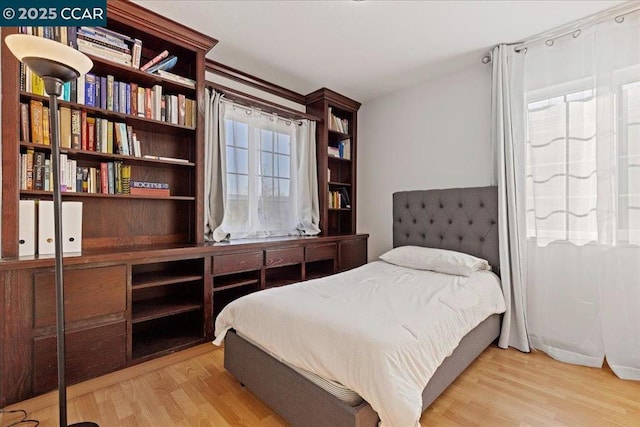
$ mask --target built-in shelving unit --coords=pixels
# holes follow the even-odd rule
[[[357,112],[361,104],[330,90],[325,88],[314,92],[306,96],[307,112],[323,118],[322,122],[317,125],[317,155],[320,210],[320,227],[324,235],[347,235],[356,233],[356,171],[357,141]]]

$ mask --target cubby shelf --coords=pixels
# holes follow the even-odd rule
[[[135,303],[132,309],[132,323],[144,322],[165,317],[201,309],[203,307],[203,303],[190,301],[176,301],[175,299],[163,298],[158,298]]]

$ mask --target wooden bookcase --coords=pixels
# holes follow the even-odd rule
[[[361,103],[355,101],[328,89],[324,88],[305,96],[307,112],[323,119],[317,126],[317,155],[320,216],[320,226],[323,235],[347,235],[356,233],[356,215],[357,113]],[[336,202],[335,194],[340,194],[340,201]],[[330,150],[339,152],[338,156],[331,154]]]
[[[188,161],[157,160],[77,149],[63,148],[62,152],[82,167],[100,167],[101,163],[120,162],[131,167],[131,180],[168,183],[171,191],[170,197],[72,192],[63,193],[63,200],[81,201],[83,205],[83,251],[141,245],[203,243],[203,168],[204,84],[205,54],[216,44],[215,40],[129,2],[117,0],[108,2],[108,28],[142,41],[142,64],[165,49],[179,58],[172,72],[196,81],[195,88],[90,55],[95,65],[90,73],[100,76],[112,75],[116,81],[131,83],[144,87],[162,86],[164,94],[182,95],[197,102],[195,126],[184,126],[76,103],[61,101],[59,106],[84,111],[88,116],[126,124],[133,128],[141,142],[143,154],[183,159]],[[33,100],[48,104],[48,98],[19,90],[20,63],[11,55],[3,41],[2,46],[3,83],[2,88],[2,137],[3,145],[2,168],[2,258],[18,256],[18,232],[19,226],[18,201],[22,199],[52,200],[52,193],[47,191],[20,189],[20,155],[30,150],[50,156],[50,146],[35,143],[29,140],[21,140],[19,103],[29,103]],[[2,37],[17,32],[16,28],[2,28]]]

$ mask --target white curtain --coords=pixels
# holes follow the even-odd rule
[[[226,168],[221,155],[220,143],[225,141],[221,139],[220,130],[223,126],[222,116],[220,114],[220,104],[221,94],[206,88],[205,93],[205,125],[204,148],[205,153],[204,168],[204,223],[205,240],[209,241],[214,240],[214,232],[222,222],[224,209],[224,187]],[[220,235],[217,241],[221,240]]]
[[[640,20],[637,12],[618,19],[610,19],[548,42],[529,46],[524,54],[523,73],[509,79],[523,78],[524,104],[511,103],[511,116],[526,116],[524,124],[512,126],[512,135],[523,131],[525,136],[506,140],[505,157],[511,157],[513,168],[502,167],[506,177],[507,216],[515,212],[517,224],[509,223],[509,234],[517,233],[520,262],[520,277],[525,293],[526,323],[531,345],[562,361],[596,367],[602,366],[605,358],[614,372],[621,378],[640,380]],[[518,93],[512,93],[510,99],[517,99]],[[509,188],[509,178],[516,184]],[[516,246],[510,241],[510,251]]]
[[[205,229],[207,239],[216,241],[254,237],[263,237],[296,234],[311,235],[319,233],[318,223],[319,215],[316,164],[315,123],[307,120],[295,121],[280,118],[257,109],[248,108],[223,99],[214,90],[207,104],[212,109],[206,113],[205,152],[205,199],[208,205],[205,209]]]
[[[523,274],[525,266],[523,262],[521,246],[525,230],[523,217],[518,214],[522,211],[523,199],[517,196],[522,195],[523,177],[515,173],[522,168],[524,108],[522,70],[522,56],[513,51],[511,47],[501,44],[492,51],[492,142],[496,163],[494,183],[498,185],[500,274],[507,309],[503,317],[499,346],[505,348],[510,346],[526,352],[530,350],[527,335],[525,317],[525,298]]]

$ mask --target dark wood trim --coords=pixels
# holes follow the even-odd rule
[[[259,108],[267,112],[274,113],[281,117],[294,120],[303,119],[307,119],[317,121],[322,121],[322,118],[317,116],[296,110],[261,98],[211,81],[206,81],[205,83],[207,87],[214,89],[225,94],[225,98],[233,101],[248,107]]]
[[[108,0],[108,17],[117,19],[118,21],[159,37],[169,39],[175,43],[192,49],[208,51],[218,43],[218,40],[183,25],[138,5],[125,0]]]
[[[323,88],[315,91],[305,96],[305,104],[311,104],[324,99],[328,100],[330,104],[335,105],[351,110],[358,111],[361,105],[361,103],[340,94],[327,88]]]
[[[206,70],[213,73],[250,86],[297,103],[305,106],[305,96],[257,77],[209,59],[206,60]]]
[[[2,65],[2,142],[2,232],[1,251],[2,257],[17,257],[19,252],[18,236],[19,206],[19,188],[20,184],[19,169],[16,164],[20,165],[20,123],[19,100],[19,86],[13,82],[19,83],[20,66],[18,61],[9,50],[4,40],[7,35],[17,33],[17,27],[5,27],[0,30],[2,40],[0,56]]]

